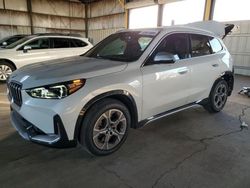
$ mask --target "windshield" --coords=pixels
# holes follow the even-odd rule
[[[131,31],[127,32],[122,32],[111,35],[102,41],[84,55],[84,56],[89,57],[95,58],[106,59],[117,61],[124,61],[129,62],[138,60],[142,54],[149,45],[154,38],[158,33],[158,31]]]
[[[29,37],[25,37],[9,45],[4,48],[8,49],[12,49],[16,47],[21,44],[22,44],[27,41],[31,39],[32,38],[34,37],[31,36],[27,36]]]

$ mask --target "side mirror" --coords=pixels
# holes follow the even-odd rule
[[[2,45],[3,46],[7,46],[8,45],[7,42],[3,42]]]
[[[32,46],[24,46],[23,51],[25,53],[26,53],[33,48],[30,47]]]
[[[159,52],[155,55],[154,60],[154,62],[159,63],[173,63],[179,59],[178,56],[170,53],[164,52]]]

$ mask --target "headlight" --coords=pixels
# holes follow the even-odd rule
[[[72,81],[66,82],[50,85],[40,87],[29,89],[26,90],[26,91],[30,96],[34,98],[47,99],[61,99],[66,97],[70,95],[78,90],[84,86],[85,82],[85,80],[74,80]]]

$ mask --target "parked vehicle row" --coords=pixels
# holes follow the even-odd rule
[[[8,95],[11,105],[11,122],[23,138],[38,143],[58,147],[76,146],[78,142],[89,152],[96,155],[107,155],[117,150],[126,140],[129,128],[138,128],[154,120],[200,104],[209,111],[214,113],[222,110],[233,89],[234,80],[233,71],[233,60],[221,38],[226,35],[224,25],[216,22],[206,22],[184,26],[176,26],[152,29],[124,30],[111,35],[95,46],[84,55],[75,57],[34,64],[20,68],[11,75],[7,83],[9,91]],[[46,48],[52,44],[54,48],[56,37],[48,40],[43,38],[38,40],[45,40]],[[26,55],[25,50],[31,50],[24,45],[16,48],[21,48],[22,55]]]
[[[44,61],[51,60],[68,57],[75,56],[83,54],[92,48],[92,44],[85,38],[60,34],[37,34],[35,35],[23,36],[22,38],[16,41],[11,44],[6,46],[0,50],[0,81],[6,81],[12,72],[21,67],[26,65]]]

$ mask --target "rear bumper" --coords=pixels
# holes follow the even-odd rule
[[[61,119],[59,115],[55,115],[53,118],[54,122],[54,133],[52,134],[47,134],[42,131],[34,125],[29,122],[22,117],[19,113],[14,110],[11,110],[10,119],[13,126],[24,139],[37,143],[53,147],[61,148],[74,147],[76,146],[77,142],[76,140],[69,140],[67,135],[63,124]]]

